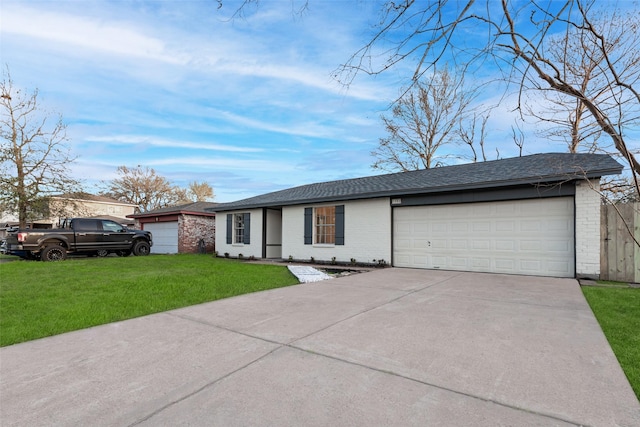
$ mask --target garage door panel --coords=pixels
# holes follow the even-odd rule
[[[473,240],[472,243],[472,249],[475,250],[489,250],[491,247],[491,242],[488,240]]]
[[[477,222],[473,222],[472,228],[472,232],[476,233],[480,233],[484,232],[487,233],[491,231],[491,224],[489,221],[481,222],[475,221]]]
[[[574,241],[573,198],[559,198],[433,206],[399,207],[394,209],[394,265],[404,267],[451,269],[456,270],[573,277],[575,268]]]
[[[477,218],[480,217],[485,217],[489,216],[494,212],[491,212],[495,209],[493,206],[482,204],[476,204],[472,209],[471,211],[473,216]],[[461,214],[464,215],[464,213]]]
[[[545,250],[548,251],[563,253],[569,252],[571,250],[569,242],[565,241],[548,241]]]
[[[515,222],[513,221],[508,220],[506,221],[496,221],[496,231],[499,232],[513,232],[515,229]]]
[[[165,254],[178,252],[178,221],[173,221],[167,222],[148,223],[144,225],[144,230],[151,231],[153,239],[153,245],[151,249],[151,253],[158,253]]]
[[[498,272],[505,272],[512,273],[516,270],[515,265],[515,261],[512,259],[494,259],[496,270]]]
[[[532,241],[528,240],[524,240],[520,242],[520,250],[530,252],[538,252],[542,251],[542,242],[538,240]]]
[[[430,247],[428,244],[424,246],[424,248],[428,248],[429,247],[435,249],[447,249],[449,246],[449,241],[440,239],[435,239],[430,241]]]
[[[402,249],[410,249],[412,246],[412,241],[408,239],[396,239],[395,241],[395,245],[397,249],[401,250]]]
[[[473,258],[471,261],[471,265],[472,269],[489,269],[491,266],[491,260],[488,258]]]
[[[425,262],[421,268],[445,268],[444,266],[448,265],[446,257],[438,256],[432,256],[431,259],[431,263],[427,263]],[[428,266],[432,264],[432,267]]]
[[[512,240],[496,240],[495,243],[495,249],[498,251],[512,251],[514,250],[516,246],[514,241]]]
[[[468,242],[469,241],[465,240],[455,239],[457,240],[452,240],[450,241],[451,245],[451,249],[460,250],[467,250],[468,248]]]
[[[411,257],[412,262],[416,265],[427,265],[427,256],[425,255],[415,255]]]
[[[546,225],[549,230],[558,231],[567,231],[573,229],[572,225],[573,224],[568,221],[564,220],[549,220]]]
[[[541,262],[537,260],[522,260],[520,263],[520,267],[523,272],[527,272],[532,274],[536,274],[536,272],[540,271],[542,268]]]

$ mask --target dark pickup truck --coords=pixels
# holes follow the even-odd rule
[[[40,259],[44,261],[51,261],[64,260],[68,253],[82,253],[93,255],[105,256],[112,252],[121,256],[136,255],[148,255],[152,244],[152,236],[150,232],[146,231],[130,229],[114,221],[103,219],[95,219],[76,218],[65,220],[61,227],[56,229],[17,229],[9,232],[3,244],[3,253],[19,256],[28,259]]]

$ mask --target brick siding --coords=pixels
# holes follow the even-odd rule
[[[200,240],[204,239],[205,248],[207,253],[213,253],[215,250],[215,217],[210,217],[190,215],[180,215],[178,230],[178,253],[198,253]]]

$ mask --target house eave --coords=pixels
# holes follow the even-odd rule
[[[621,173],[619,169],[612,169],[580,173],[557,175],[516,180],[494,181],[473,184],[453,185],[425,188],[421,187],[371,192],[299,199],[261,203],[238,204],[233,206],[207,209],[216,212],[225,212],[272,207],[277,207],[345,201],[371,199],[386,197],[397,197],[422,194],[436,194],[446,192],[469,191],[491,188],[500,188],[525,185],[558,185],[579,180],[598,178],[602,176]]]

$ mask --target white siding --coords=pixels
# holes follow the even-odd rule
[[[576,239],[576,275],[579,277],[589,277],[598,278],[600,274],[600,225],[601,215],[600,210],[599,179],[594,179],[590,181],[578,181],[576,184],[575,207]]]
[[[252,256],[258,258],[262,258],[262,209],[253,209],[251,210],[246,210],[230,212],[221,212],[216,214],[216,250],[219,256],[224,256],[225,253],[228,253],[230,257],[237,257],[241,253],[245,259]],[[226,244],[227,226],[227,214],[246,213],[250,213],[250,244]]]
[[[349,262],[353,258],[358,262],[370,263],[375,261],[384,260],[390,264],[391,252],[391,210],[389,197],[378,199],[284,207],[282,213],[282,256],[285,260],[290,256],[295,259],[306,260],[314,259],[320,261],[331,261],[334,256],[338,262]],[[304,245],[304,208],[309,207],[330,206],[345,205],[345,241],[345,245]]]

